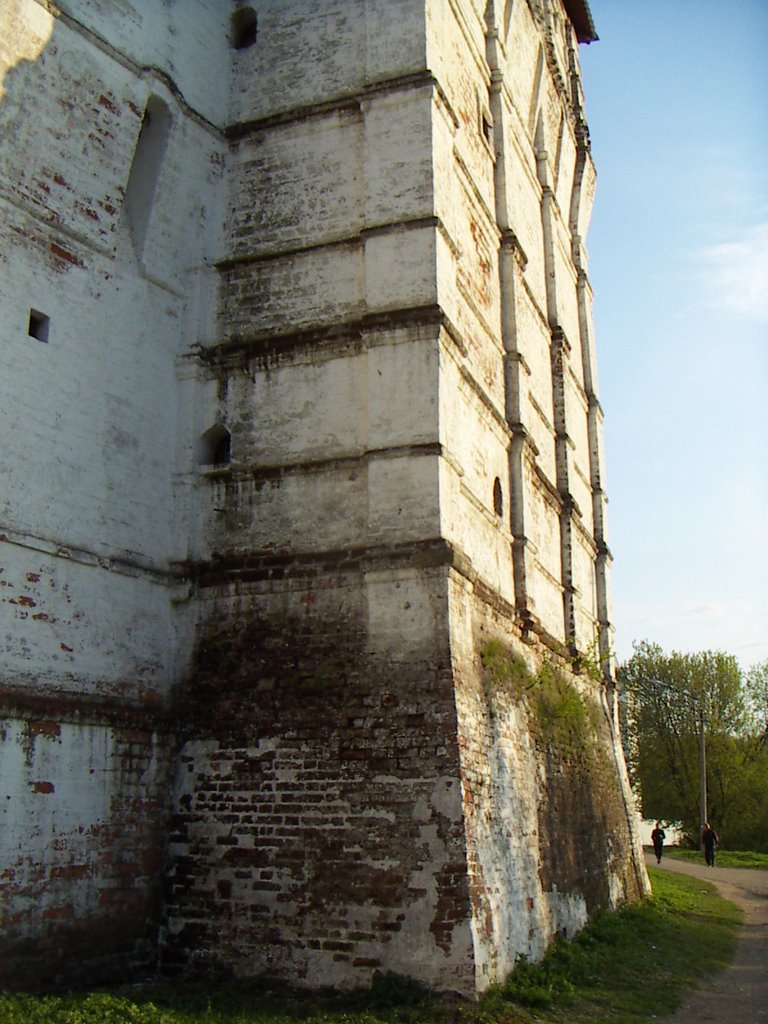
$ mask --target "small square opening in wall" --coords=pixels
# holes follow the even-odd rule
[[[47,343],[49,339],[49,334],[50,318],[45,314],[30,308],[28,330],[28,335],[36,340]]]

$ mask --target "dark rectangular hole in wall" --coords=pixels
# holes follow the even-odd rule
[[[31,308],[29,318],[28,335],[42,342],[48,343],[50,319],[47,315]]]

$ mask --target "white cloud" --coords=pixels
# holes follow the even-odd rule
[[[743,231],[740,238],[708,247],[698,252],[698,261],[702,266],[701,279],[708,296],[707,306],[757,320],[768,321],[768,223],[761,223]]]

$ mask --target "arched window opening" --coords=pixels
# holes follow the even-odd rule
[[[228,465],[231,461],[231,434],[222,424],[217,423],[202,435],[199,456],[201,464],[219,466]]]
[[[166,104],[156,96],[151,96],[147,103],[133,158],[125,194],[125,209],[132,238],[137,254],[141,255],[144,245],[156,189],[168,140],[171,123],[170,113]]]
[[[536,162],[537,177],[541,186],[545,186],[549,185],[548,178],[547,153],[546,146],[546,130],[543,113],[540,111],[537,119],[534,137],[534,143]]]
[[[494,512],[497,516],[501,517],[503,513],[503,494],[501,484],[498,477],[494,479],[493,490],[493,504]]]
[[[250,7],[244,7],[234,12],[231,18],[231,31],[230,36],[231,46],[238,50],[247,49],[256,43],[258,31],[256,12]]]

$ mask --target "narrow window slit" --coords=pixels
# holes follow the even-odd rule
[[[481,119],[482,133],[487,143],[491,146],[493,145],[493,127],[490,119],[484,112]]]
[[[205,465],[222,466],[230,464],[231,460],[231,434],[222,424],[216,424],[202,435],[199,459],[201,464]]]
[[[171,125],[170,113],[166,104],[156,96],[149,96],[137,141],[125,193],[125,209],[132,238],[138,257],[142,254]]]
[[[45,314],[30,308],[28,327],[28,335],[36,340],[47,343],[49,339],[49,334],[50,318]]]
[[[503,513],[503,494],[501,484],[498,477],[494,479],[493,490],[493,506],[495,514],[500,517]]]

